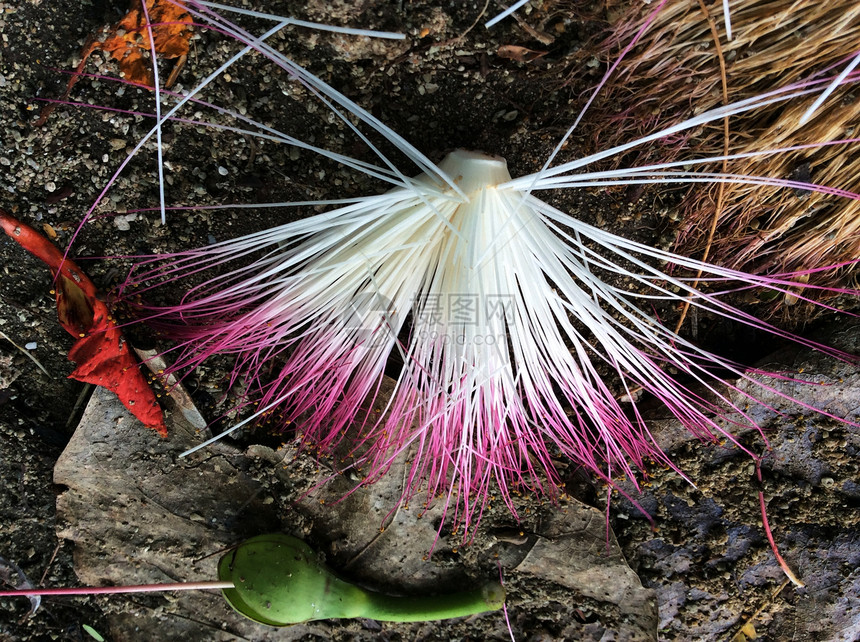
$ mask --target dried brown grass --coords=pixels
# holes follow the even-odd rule
[[[634,50],[620,66],[592,120],[605,124],[598,132],[602,148],[626,140],[723,104],[719,61],[707,19],[696,0],[671,0]],[[798,0],[745,1],[732,3],[733,41],[726,41],[720,3],[711,3],[708,9],[716,23],[725,60],[729,100],[736,101],[802,80],[831,67],[830,76],[837,74],[860,47],[860,4],[853,0],[802,1]],[[795,271],[832,265],[860,257],[860,203],[835,196],[755,186],[726,185],[710,253],[711,260],[746,271]],[[860,136],[860,90],[850,87],[837,89],[805,126],[798,121],[815,97],[774,106],[730,119],[730,154]],[[860,192],[860,145],[853,144],[780,154],[760,159],[729,162],[729,173],[800,179]],[[683,203],[685,216],[675,249],[690,256],[703,254],[716,206],[717,187],[711,189],[692,188]],[[722,154],[724,139],[721,122],[641,153],[638,162]],[[609,61],[641,26],[645,14],[639,7],[620,15],[611,27],[612,36],[597,47]],[[810,283],[834,284],[834,279],[847,278],[847,270],[811,275]],[[615,105],[634,105],[618,112]]]

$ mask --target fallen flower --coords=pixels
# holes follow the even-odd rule
[[[55,293],[59,322],[77,341],[68,354],[69,359],[78,365],[69,378],[102,386],[114,392],[128,409],[145,425],[155,430],[163,437],[167,436],[162,413],[153,393],[140,371],[119,329],[112,318],[105,303],[98,299],[95,285],[73,261],[63,257],[63,253],[46,238],[0,209],[0,226],[8,236],[49,266],[55,279]]]
[[[636,300],[680,302],[690,296],[694,307],[813,346],[725,304],[720,294],[695,290],[686,279],[665,273],[649,264],[661,260],[688,270],[704,269],[710,282],[741,281],[743,286],[786,292],[796,283],[785,277],[747,275],[661,251],[590,226],[527,193],[531,187],[599,184],[609,178],[600,172],[552,177],[549,171],[511,181],[504,159],[460,150],[450,154],[436,168],[453,186],[437,176],[420,175],[408,185],[313,217],[229,241],[142,262],[129,278],[129,302],[152,285],[263,252],[261,258],[190,289],[178,305],[162,308],[140,304],[144,317],[180,341],[173,372],[191,370],[213,354],[237,355],[234,381],[242,377],[259,403],[254,419],[272,412],[298,428],[302,440],[325,454],[348,450],[368,484],[385,474],[398,453],[412,452],[407,497],[420,489],[426,503],[440,496],[455,510],[454,523],[477,524],[495,483],[513,512],[510,494],[523,487],[551,493],[558,480],[552,460],[558,452],[610,483],[618,474],[632,478],[653,461],[675,468],[656,442],[635,403],[621,404],[606,380],[611,371],[628,397],[638,387],[657,397],[694,436],[710,441],[731,440],[736,426],[758,429],[743,407],[719,385],[719,370],[761,386],[744,368],[673,333],[636,305]],[[403,363],[390,404],[380,409],[373,403],[390,354],[399,354]],[[848,356],[816,344],[815,348],[839,358]],[[267,375],[273,362],[283,364],[272,376]]]
[[[587,171],[602,160],[734,115],[816,94],[825,80],[805,81],[708,111],[643,137],[552,167],[555,152],[539,172],[511,179],[504,159],[464,150],[454,151],[437,165],[368,112],[265,43],[287,19],[258,38],[189,0],[188,9],[246,47],[185,96],[152,129],[147,139],[186,102],[214,107],[194,96],[248,50],[259,52],[281,68],[376,153],[380,166],[328,150],[219,106],[214,109],[254,128],[231,131],[308,150],[391,184],[389,192],[356,198],[283,203],[279,206],[338,206],[333,210],[240,238],[140,262],[125,285],[129,303],[161,283],[216,268],[223,273],[190,288],[176,305],[156,308],[139,301],[142,316],[177,339],[174,373],[186,373],[215,353],[237,357],[232,384],[241,379],[248,389],[247,404],[259,403],[253,415],[219,436],[273,415],[316,452],[344,457],[367,485],[386,473],[396,456],[407,452],[411,460],[404,495],[440,501],[454,513],[449,523],[475,526],[495,487],[513,512],[512,494],[525,487],[552,495],[560,483],[554,460],[561,455],[612,485],[622,475],[636,481],[654,462],[676,468],[658,445],[636,401],[640,389],[662,403],[693,435],[708,441],[736,440],[737,428],[758,429],[745,404],[759,403],[755,395],[724,379],[746,379],[760,390],[781,394],[742,365],[709,351],[663,326],[660,315],[686,300],[704,312],[816,348],[838,359],[852,357],[785,332],[725,303],[725,295],[755,287],[783,294],[793,292],[802,273],[751,275],[666,252],[594,227],[532,195],[536,191],[662,184],[721,183],[804,189],[855,200],[859,194],[831,187],[739,173],[697,171],[702,164],[787,153],[797,148],[773,148],[614,170]],[[410,179],[359,130],[359,124],[376,131],[423,172]],[[401,359],[396,386],[389,404],[375,403],[390,355]],[[796,297],[805,302],[813,289],[857,295],[846,289],[810,286]],[[715,290],[698,290],[689,275],[700,271]],[[803,148],[854,144],[857,139],[826,140]]]

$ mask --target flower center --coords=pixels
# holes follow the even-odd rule
[[[449,153],[437,166],[450,177],[470,199],[474,193],[486,188],[491,188],[511,180],[505,160],[498,156],[492,156],[473,151],[459,149]]]

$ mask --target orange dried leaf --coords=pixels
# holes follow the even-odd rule
[[[147,27],[146,15],[140,0],[135,0],[125,17],[110,29],[106,38],[102,42],[94,41],[84,53],[84,60],[94,49],[100,49],[108,53],[118,61],[120,69],[126,79],[153,87],[154,79],[149,55],[152,45]],[[179,58],[188,54],[191,34],[191,17],[185,9],[165,0],[147,0],[146,5],[152,27],[152,33],[156,54],[168,59]]]
[[[120,21],[107,29],[103,38],[91,37],[81,53],[82,60],[77,69],[76,74],[83,73],[88,57],[97,50],[105,51],[118,61],[120,70],[125,79],[154,88],[151,54],[151,43],[146,18],[141,0],[133,0],[129,11]],[[163,0],[146,0],[146,6],[152,26],[152,33],[156,55],[168,59],[178,59],[177,67],[162,84],[167,89],[175,82],[179,65],[183,63],[189,51],[192,32],[192,20],[190,14],[181,5]],[[44,107],[35,125],[42,126],[57,105],[52,102]],[[66,100],[80,75],[72,75],[61,100]]]

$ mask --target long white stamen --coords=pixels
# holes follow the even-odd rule
[[[803,125],[810,119],[813,114],[860,63],[860,51],[838,76],[829,84],[825,90],[802,115],[799,121],[799,125]]]
[[[542,170],[538,173],[514,179],[502,187],[524,189],[536,179],[541,180],[571,171],[603,159],[623,153],[631,149],[704,124],[763,107],[813,93],[818,90],[811,87],[801,89],[791,88],[778,89],[771,92],[707,111],[699,115],[630,142],[622,144],[558,166]],[[816,85],[821,81],[807,84]]]
[[[527,3],[530,0],[518,0],[514,4],[485,23],[485,27],[489,29],[493,26],[511,15]]]
[[[399,169],[357,128],[347,116],[333,105],[338,105],[349,113],[370,126],[386,138],[427,174],[438,177],[459,195],[463,195],[450,178],[441,173],[435,164],[393,130],[357,104],[273,48],[232,23],[221,20],[218,14],[201,13],[188,6],[189,12],[205,20],[216,24],[229,35],[253,47],[304,85],[339,119],[349,128],[400,178],[405,180]]]
[[[730,10],[729,4],[729,0],[722,0],[722,4],[724,21],[727,39],[728,41],[732,41],[732,30]]]
[[[161,107],[161,91],[157,55],[155,45],[156,43],[146,2],[142,2],[141,5],[143,9],[146,22],[146,29],[150,44],[150,51],[154,84],[156,115],[156,130],[157,164],[159,191],[159,202],[162,224],[166,223],[163,163],[162,128]]]
[[[287,18],[290,24],[316,30],[333,32],[348,35],[364,36],[374,38],[400,40],[405,39],[405,34],[400,33],[343,27],[293,18]],[[224,10],[230,12],[278,22],[283,22],[285,18],[277,15],[254,11],[203,0],[197,0],[197,4],[211,8]]]

